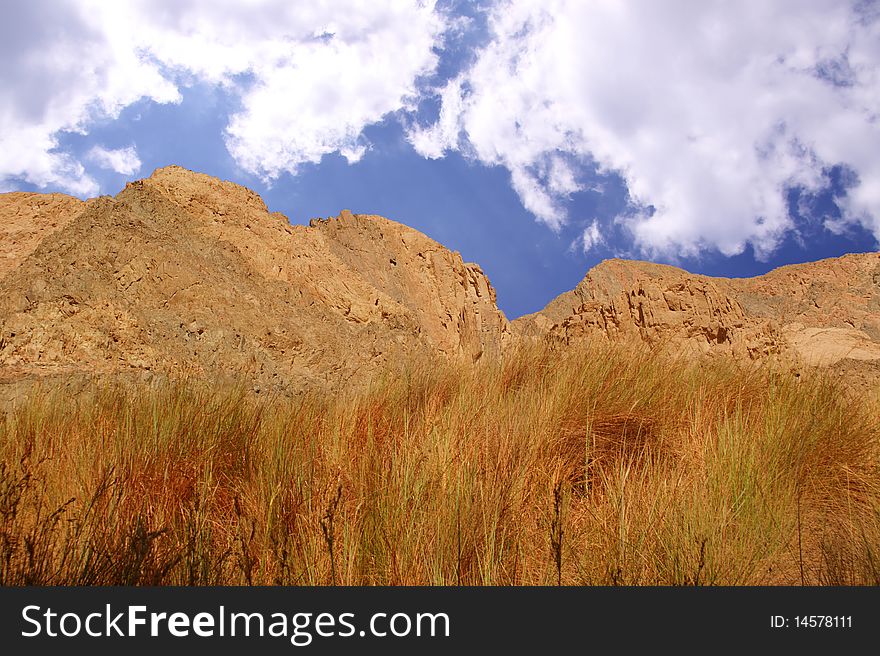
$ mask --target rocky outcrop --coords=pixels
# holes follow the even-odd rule
[[[44,238],[65,226],[87,206],[83,201],[63,194],[46,194],[19,192],[3,194],[0,204],[0,280],[9,273],[34,251]]]
[[[156,374],[245,375],[257,390],[288,392],[368,380],[377,370],[418,351],[470,362],[496,356],[522,340],[547,340],[563,346],[591,340],[636,340],[690,354],[724,354],[748,361],[780,356],[802,364],[830,366],[851,380],[880,381],[880,253],[858,254],[787,267],[750,279],[710,278],[665,265],[613,259],[594,267],[576,288],[551,301],[543,311],[507,323],[484,271],[417,231],[384,218],[342,211],[338,217],[312,220],[309,226],[293,226],[284,215],[270,212],[257,194],[239,185],[171,166],[126,186],[117,196],[82,201],[59,194],[0,194],[0,382],[63,373],[67,381],[102,373],[148,378]]]
[[[880,252],[846,255],[803,264],[784,266],[756,278],[724,280],[724,286],[739,300],[749,317],[773,321],[781,325],[786,342],[801,359],[808,364],[831,365],[846,359],[860,361],[880,361]]]
[[[781,335],[773,321],[757,320],[748,316],[739,302],[711,278],[691,274],[671,266],[636,261],[608,260],[595,267],[574,290],[558,297],[541,312],[518,319],[514,324],[521,334],[534,337],[543,335],[566,344],[596,338],[614,340],[637,338],[652,345],[662,345],[681,351],[700,353],[715,352],[754,359],[778,352],[781,346]]]
[[[478,264],[464,263],[458,252],[452,252],[424,235],[403,225],[378,216],[354,215],[344,209],[338,218],[329,220],[313,220],[310,226],[319,230],[331,253],[375,289],[383,292],[382,304],[402,307],[414,320],[428,340],[444,355],[463,355],[475,360],[485,354],[498,355],[511,339],[507,320],[497,307],[495,291]],[[367,304],[354,313],[367,317],[378,311]]]
[[[865,253],[783,267],[754,278],[730,279],[695,275],[671,266],[624,260],[608,260],[593,268],[575,289],[559,296],[542,311],[513,321],[515,333],[533,339],[544,338],[567,344],[584,340],[637,338],[648,343],[690,353],[723,354],[754,360],[778,354],[806,365],[836,365],[844,360],[851,363],[839,369],[850,371],[860,362],[880,363],[880,253]],[[876,369],[872,363],[865,371]]]
[[[494,291],[480,270],[416,231],[381,218],[342,213],[341,217],[306,226],[291,226],[284,215],[269,212],[258,195],[238,185],[173,167],[157,170],[150,178],[131,183],[118,195],[90,201],[79,213],[36,240],[39,244],[0,280],[0,368],[6,377],[49,373],[141,371],[147,377],[155,373],[246,374],[257,389],[292,391],[361,378],[408,352],[420,350],[473,360],[504,345],[510,336],[507,320],[495,305]]]

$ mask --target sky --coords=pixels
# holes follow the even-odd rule
[[[878,248],[880,233],[880,2],[829,0],[541,0],[342,0],[302,3],[285,0],[73,0],[4,2],[0,46],[0,191],[64,192],[83,198],[117,192],[160,166],[176,164],[248,186],[294,223],[351,212],[383,215],[411,226],[482,266],[497,290],[499,305],[510,319],[540,309],[556,295],[574,287],[591,267],[610,257],[649,259],[709,275],[753,276],[778,266]]]

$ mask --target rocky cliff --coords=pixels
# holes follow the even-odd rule
[[[2,197],[0,207],[32,208],[27,228],[2,247],[13,254],[0,281],[0,367],[4,377],[77,371],[141,371],[148,377],[154,372],[245,373],[256,388],[290,391],[362,377],[405,353],[420,349],[472,360],[500,349],[510,337],[507,320],[497,308],[493,289],[480,269],[416,231],[379,217],[355,215],[345,211],[337,218],[313,222],[312,226],[291,226],[285,216],[269,212],[261,199],[246,188],[172,166],[129,185],[114,198],[104,197],[81,204],[73,199],[50,198],[59,211],[47,211],[45,203],[12,195]]]
[[[597,338],[612,340],[638,338],[651,344],[661,344],[698,353],[721,352],[740,357],[757,358],[779,351],[780,345],[778,327],[771,321],[749,317],[742,306],[721,283],[708,277],[693,275],[671,266],[636,261],[608,260],[593,268],[575,289],[556,298],[541,312],[521,318],[514,323],[522,335],[543,336],[566,343]]]
[[[722,353],[755,361],[776,354],[807,365],[835,366],[855,362],[877,369],[880,364],[880,253],[865,253],[783,267],[754,278],[732,279],[695,275],[671,266],[624,260],[608,260],[593,268],[576,288],[557,297],[540,312],[513,321],[514,332],[525,337],[546,339],[565,344],[594,339],[618,340],[632,338],[690,353]]]
[[[56,374],[125,373],[145,378],[161,374],[245,375],[255,389],[288,392],[368,379],[375,371],[416,351],[469,361],[497,356],[522,340],[545,340],[563,346],[589,340],[636,340],[690,354],[723,354],[750,361],[779,356],[806,365],[828,365],[873,386],[880,378],[880,253],[859,254],[782,268],[752,279],[726,279],[695,275],[671,266],[613,259],[594,267],[577,287],[550,302],[544,310],[509,323],[496,304],[495,292],[482,270],[417,231],[384,218],[342,211],[338,217],[312,220],[309,226],[294,226],[281,214],[269,212],[261,198],[245,187],[170,166],[129,185],[116,196],[81,201],[61,194],[0,193],[0,382]]]
[[[65,226],[87,206],[83,201],[63,194],[48,194],[14,192],[0,195],[0,279],[16,267],[37,248],[44,238]]]

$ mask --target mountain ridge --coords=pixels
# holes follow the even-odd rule
[[[362,377],[410,350],[437,351],[474,360],[501,342],[508,323],[494,305],[494,292],[477,268],[468,268],[460,258],[414,230],[382,220],[385,232],[370,235],[389,257],[385,267],[393,269],[394,252],[409,251],[423,263],[383,274],[398,284],[379,289],[339,254],[363,241],[358,228],[380,222],[343,211],[339,228],[291,226],[283,215],[269,213],[259,197],[243,187],[175,167],[157,170],[150,178],[130,183],[115,197],[102,197],[87,205],[79,215],[45,237],[0,280],[0,367],[6,372],[43,374],[81,368],[97,372],[120,370],[172,373],[186,370],[201,373],[245,372],[257,388],[291,391]],[[419,314],[413,292],[435,309],[430,321]]]
[[[377,371],[416,351],[470,362],[500,355],[520,343],[539,341],[565,346],[597,339],[638,341],[695,355],[723,354],[751,362],[779,356],[808,365],[880,368],[880,253],[855,254],[783,267],[753,278],[725,278],[696,275],[668,265],[612,258],[592,268],[572,291],[563,293],[538,312],[509,321],[497,306],[495,291],[482,269],[416,230],[386,218],[343,211],[336,217],[312,220],[308,226],[291,225],[285,215],[270,211],[258,194],[240,185],[174,166],[157,169],[150,177],[128,183],[119,194],[83,201],[58,194],[0,194],[0,378],[7,380],[72,372],[170,374],[187,371],[202,375],[244,373],[256,390],[292,392],[368,379]]]

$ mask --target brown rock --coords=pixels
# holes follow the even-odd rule
[[[69,371],[114,372],[130,369],[211,374],[245,373],[263,390],[291,391],[363,377],[406,352],[420,349],[473,360],[486,351],[497,351],[510,337],[508,323],[495,304],[494,292],[480,269],[412,229],[378,217],[344,214],[314,227],[291,226],[283,215],[269,212],[260,198],[246,188],[172,166],[129,185],[116,197],[96,199],[54,231],[42,228],[40,215],[31,219],[39,235],[27,237],[40,248],[32,248],[0,281],[0,368],[20,375]],[[3,196],[0,206],[21,202]]]
[[[874,372],[878,367],[858,363],[880,363],[880,253],[865,253],[782,267],[756,278],[730,279],[695,275],[671,266],[624,260],[608,260],[593,268],[575,289],[558,296],[543,311],[514,320],[512,327],[517,334],[534,339],[545,338],[568,344],[578,340],[639,338],[646,342],[698,353],[724,353],[758,360],[777,353],[800,364],[828,366],[848,361],[840,370]]]
[[[749,316],[774,320],[782,326],[787,342],[807,364],[831,365],[845,358],[861,361],[880,360],[880,253],[864,253],[781,267],[763,276],[749,279],[731,279],[725,283],[743,306]]]
[[[246,374],[255,390],[289,392],[367,379],[378,369],[416,351],[469,361],[496,356],[522,339],[549,340],[562,346],[585,340],[637,340],[691,354],[725,354],[747,361],[779,356],[800,364],[826,366],[853,381],[880,381],[880,253],[860,254],[779,269],[752,279],[726,279],[694,275],[672,266],[612,259],[593,268],[576,288],[551,301],[544,310],[509,323],[497,307],[495,292],[482,270],[417,231],[381,217],[342,212],[335,218],[311,220],[308,226],[291,226],[284,215],[269,212],[260,197],[245,187],[172,166],[130,184],[116,196],[80,201],[65,195],[0,194],[0,384],[40,375],[61,374],[70,382],[105,373],[150,380],[184,372],[214,376]]]
[[[574,290],[558,297],[541,312],[518,319],[513,324],[521,334],[534,337],[544,335],[567,344],[578,340],[601,338],[614,340],[638,338],[652,345],[661,345],[696,353],[716,352],[753,359],[778,352],[782,343],[778,328],[772,321],[748,318],[740,303],[712,278],[690,274],[678,268],[653,263],[619,260],[608,260],[595,267]]]
[[[0,279],[16,267],[33,252],[44,238],[67,225],[87,205],[83,201],[63,194],[46,194],[19,192],[1,194],[2,200],[0,204]]]

